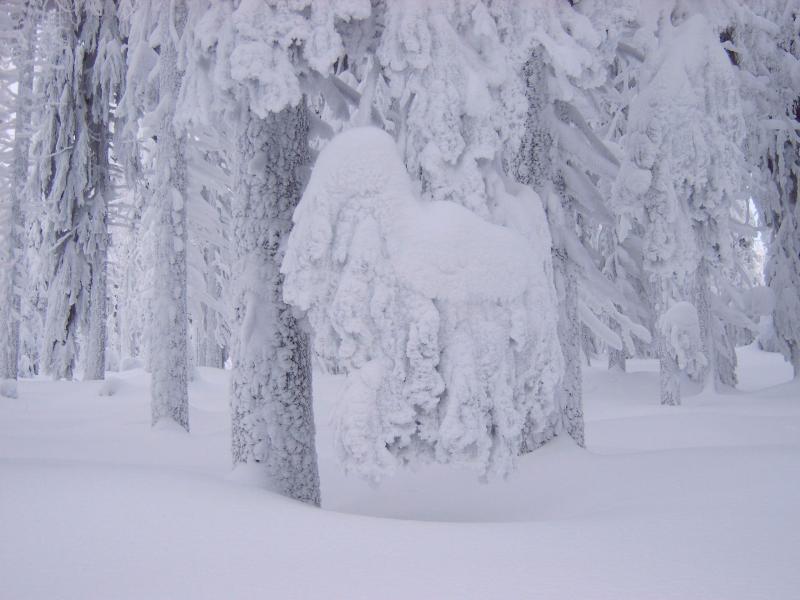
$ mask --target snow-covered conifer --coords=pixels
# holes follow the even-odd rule
[[[90,132],[96,182],[93,191],[90,219],[92,226],[91,237],[94,245],[88,248],[91,296],[89,302],[86,332],[86,352],[84,378],[89,379],[103,379],[105,375],[107,336],[106,332],[107,316],[107,297],[108,209],[112,188],[110,172],[111,107],[116,103],[122,77],[122,41],[119,30],[117,11],[118,0],[104,0],[101,4],[100,20],[90,80],[88,86],[93,99],[90,117]]]
[[[734,198],[742,189],[742,156],[739,148],[743,125],[734,73],[726,56],[707,20],[701,15],[681,15],[664,9],[656,27],[657,47],[651,51],[642,68],[638,93],[631,105],[624,142],[626,155],[613,195],[618,217],[617,233],[623,240],[632,227],[643,226],[643,259],[655,314],[663,314],[677,301],[692,301],[698,314],[704,350],[715,381],[719,382],[721,369],[716,357],[725,352],[726,332],[713,306],[718,292],[729,278],[733,237],[728,227]],[[662,368],[671,360],[664,354],[669,345],[660,341]],[[662,403],[679,403],[679,397],[671,393],[662,396]],[[678,390],[675,382],[661,389]],[[704,372],[695,374],[702,379],[706,376]]]
[[[233,368],[231,391],[233,463],[264,463],[270,486],[291,497],[318,505],[320,501],[311,392],[311,369],[307,333],[301,330],[283,296],[283,277],[279,271],[292,214],[302,191],[303,171],[310,159],[307,96],[309,84],[331,73],[333,65],[344,54],[337,24],[369,15],[369,2],[331,3],[300,2],[292,6],[265,0],[245,0],[233,3],[212,3],[196,12],[193,43],[187,48],[187,77],[182,96],[186,108],[208,123],[220,119],[235,134],[232,151],[233,189],[231,201],[232,281],[231,349]]]
[[[108,26],[101,35],[101,20],[105,9],[114,7],[113,2],[99,5],[81,0],[72,0],[56,7],[58,23],[57,43],[42,76],[41,92],[46,101],[33,147],[35,179],[45,200],[43,251],[46,265],[47,301],[42,356],[44,370],[56,377],[72,378],[80,347],[78,333],[86,329],[88,338],[84,348],[90,378],[102,376],[104,367],[105,325],[105,250],[107,243],[106,219],[108,147],[107,141],[108,109],[119,67],[119,45],[109,42]]]
[[[618,274],[615,269],[607,269],[604,276],[596,242],[601,231],[613,222],[613,214],[606,200],[607,191],[618,167],[618,158],[606,138],[613,134],[612,114],[603,105],[609,101],[603,96],[615,91],[608,81],[616,48],[611,24],[604,26],[606,36],[583,14],[565,3],[543,3],[534,5],[522,4],[512,10],[506,42],[514,51],[518,69],[524,77],[528,108],[519,152],[511,161],[512,170],[520,181],[533,187],[545,201],[554,244],[553,255],[555,283],[559,296],[559,336],[566,363],[558,394],[563,413],[561,425],[579,444],[583,444],[581,349],[587,331],[613,349],[633,351],[633,336],[649,341],[649,332],[640,324],[641,312],[632,290],[611,285],[605,276]],[[612,16],[624,14],[625,3],[599,11]],[[618,240],[611,238],[609,254],[620,252]],[[597,3],[586,3],[588,10]]]
[[[505,214],[504,224],[493,224],[454,201],[419,199],[391,136],[374,128],[356,128],[340,134],[322,151],[297,211],[282,269],[286,276],[284,294],[287,300],[307,313],[317,353],[328,368],[347,373],[347,386],[336,412],[337,446],[346,468],[376,480],[403,463],[427,459],[470,466],[483,475],[507,475],[525,442],[541,441],[559,413],[552,396],[561,368],[557,337],[549,236],[542,208],[532,190],[516,185],[511,193],[492,188],[496,212]]]
[[[490,223],[505,224],[502,197],[508,196],[510,184],[505,173],[505,165],[518,147],[526,115],[525,91],[517,70],[515,8],[508,4],[468,0],[450,3],[401,2],[387,4],[382,15],[382,27],[376,55],[381,69],[378,89],[371,92],[383,106],[377,111],[387,119],[387,128],[395,136],[407,169],[419,182],[423,199],[456,201]],[[540,423],[530,423],[531,436],[522,443],[522,450],[530,450],[550,438],[559,418],[543,430]],[[527,199],[537,205],[533,211],[541,208],[541,201],[535,193]]]
[[[726,32],[726,48],[740,70],[742,95],[747,116],[747,135],[745,147],[752,179],[751,193],[759,210],[761,222],[770,230],[765,278],[774,295],[773,322],[776,346],[793,366],[796,378],[800,376],[800,285],[800,185],[800,106],[800,9],[793,0],[758,0],[747,4],[731,2],[729,23]]]
[[[152,172],[147,209],[153,243],[151,306],[149,317],[149,364],[151,372],[151,408],[153,425],[164,419],[170,419],[188,431],[189,427],[188,392],[188,363],[187,268],[186,169],[185,132],[175,121],[177,100],[183,74],[178,61],[178,48],[187,18],[187,4],[180,0],[164,6],[156,2],[144,1],[136,4],[131,14],[125,94],[122,101],[129,139],[143,138],[145,148],[152,146]]]
[[[31,107],[33,100],[33,78],[36,29],[41,2],[30,0],[17,0],[4,7],[1,20],[4,37],[10,42],[5,46],[11,50],[11,55],[2,57],[6,67],[13,66],[16,76],[3,77],[7,82],[16,82],[16,95],[12,96],[10,87],[3,90],[4,110],[14,112],[12,159],[3,182],[3,194],[8,199],[3,202],[0,224],[4,230],[2,234],[3,244],[0,250],[0,367],[0,394],[16,395],[15,384],[19,371],[21,302],[20,293],[23,287],[24,217],[28,170],[31,118]]]

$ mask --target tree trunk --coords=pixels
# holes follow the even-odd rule
[[[716,357],[713,336],[712,316],[709,301],[709,294],[708,271],[705,261],[701,261],[695,273],[692,289],[693,303],[697,311],[700,333],[702,351],[707,361],[707,365],[697,374],[693,378],[705,386],[710,383],[710,378],[716,379]]]
[[[86,361],[84,378],[88,380],[99,380],[105,377],[107,327],[107,264],[108,242],[107,215],[107,195],[110,189],[109,174],[109,149],[107,125],[102,122],[95,122],[92,128],[92,135],[97,176],[96,188],[92,198],[91,214],[92,238],[96,243],[89,253],[89,261],[91,272],[90,294],[89,298]]]
[[[626,372],[626,368],[627,352],[623,343],[623,348],[619,350],[608,346],[608,370],[622,373]],[[613,320],[609,320],[609,327],[622,338],[620,325]]]
[[[581,350],[581,322],[578,315],[578,285],[575,267],[562,251],[554,254],[554,277],[557,296],[560,302],[559,311],[558,334],[564,360],[564,374],[556,392],[556,397],[561,408],[563,428],[579,446],[584,447],[584,419],[582,405],[582,372],[580,356]]]
[[[189,431],[188,390],[188,363],[187,271],[186,258],[187,236],[185,200],[186,178],[185,139],[176,130],[174,123],[175,103],[180,83],[176,49],[171,35],[166,35],[162,41],[159,62],[160,107],[167,106],[160,118],[155,158],[156,178],[153,199],[156,213],[154,299],[152,308],[151,355],[151,408],[153,425],[163,419],[172,419],[185,430]],[[171,20],[170,11],[163,11],[162,19]],[[162,23],[162,31],[170,30]]]
[[[737,371],[738,359],[736,353],[736,344],[737,332],[732,326],[723,324],[717,318],[715,339],[716,345],[716,384],[735,388],[738,382]]]
[[[33,57],[35,46],[35,19],[29,7],[19,14],[15,15],[23,42],[15,48],[14,59],[19,73],[16,104],[10,207],[10,234],[6,236],[7,244],[2,262],[6,263],[6,275],[3,281],[3,303],[6,308],[4,323],[0,323],[0,379],[16,380],[18,376],[21,302],[19,291],[23,284],[22,263],[24,222],[22,205],[27,183],[29,150],[30,144],[29,128],[31,124],[31,105],[33,86]],[[15,385],[11,383],[3,386],[8,395],[16,395]]]
[[[617,372],[626,372],[626,354],[624,350],[618,350],[613,348],[609,348],[608,353],[608,369]]]
[[[789,343],[790,360],[793,370],[793,379],[800,379],[800,345]]]
[[[271,486],[287,496],[316,505],[320,504],[320,495],[313,415],[309,342],[282,297],[283,278],[280,272],[284,244],[291,228],[291,218],[302,192],[301,170],[308,162],[308,115],[305,103],[262,118],[250,112],[243,117],[237,141],[236,187],[232,202],[232,238],[234,242],[234,322],[232,336],[233,369],[231,391],[232,427],[232,451],[234,463],[263,463]]]
[[[676,406],[681,404],[680,379],[680,371],[676,359],[670,354],[666,340],[662,339],[660,345],[660,389],[661,405],[667,405]]]

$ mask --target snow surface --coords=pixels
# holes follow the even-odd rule
[[[20,381],[18,399],[0,398],[0,599],[50,599],[395,598],[501,598],[681,600],[791,599],[800,587],[800,478],[800,382],[790,382],[791,368],[779,356],[748,347],[739,350],[741,391],[685,397],[683,407],[659,406],[657,362],[631,359],[628,373],[609,372],[599,365],[585,370],[586,452],[561,439],[520,460],[518,470],[507,482],[477,483],[472,472],[438,465],[402,472],[375,489],[357,477],[344,477],[334,457],[330,416],[344,379],[321,375],[315,382],[323,511],[263,491],[230,470],[227,372],[202,367],[190,387],[192,431],[150,428],[148,376],[140,369],[116,373],[114,396],[100,396],[102,382]]]

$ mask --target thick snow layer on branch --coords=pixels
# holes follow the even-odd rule
[[[315,349],[328,368],[348,374],[348,384],[337,414],[337,443],[346,467],[376,480],[399,464],[421,457],[470,465],[483,474],[508,474],[519,450],[527,418],[536,432],[554,419],[553,388],[560,372],[561,358],[555,330],[556,319],[548,250],[543,257],[541,240],[529,241],[522,230],[536,231],[535,224],[524,224],[517,229],[489,223],[452,201],[421,202],[417,197],[391,137],[378,129],[360,128],[343,133],[328,144],[316,163],[309,185],[297,210],[282,270],[285,274],[284,294],[286,301],[307,312],[313,331]],[[508,194],[504,206],[510,217],[515,210]]]

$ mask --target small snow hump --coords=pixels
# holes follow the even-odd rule
[[[561,356],[555,332],[555,298],[550,277],[549,250],[510,226],[489,222],[456,202],[420,200],[390,135],[376,128],[355,128],[338,135],[322,150],[297,210],[283,263],[285,300],[306,313],[313,332],[314,350],[329,369],[347,374],[348,384],[336,414],[337,447],[346,467],[375,481],[401,464],[422,460],[464,464],[484,475],[507,475],[526,435],[533,435],[552,425],[557,413],[552,393],[560,371]]]

